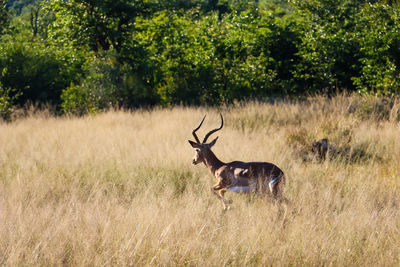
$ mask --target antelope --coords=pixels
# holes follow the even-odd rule
[[[211,187],[211,191],[222,201],[224,210],[229,209],[229,205],[233,201],[225,199],[224,195],[227,190],[237,193],[255,193],[264,194],[269,192],[276,201],[281,195],[279,188],[280,183],[285,180],[285,176],[282,170],[272,163],[264,162],[248,162],[236,161],[225,163],[218,159],[211,149],[217,141],[218,137],[209,143],[206,143],[209,137],[214,133],[222,129],[224,123],[222,114],[220,114],[221,119],[221,123],[220,127],[209,131],[205,136],[201,143],[195,131],[200,129],[207,115],[205,115],[199,125],[192,132],[195,141],[187,140],[195,150],[195,155],[192,162],[195,165],[203,162],[217,182],[216,184]]]

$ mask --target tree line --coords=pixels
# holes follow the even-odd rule
[[[14,107],[22,107],[28,103],[51,104],[61,113],[84,114],[101,110],[113,106],[131,108],[158,105],[186,104],[191,105],[218,105],[239,100],[301,95],[308,93],[318,93],[329,94],[344,90],[366,94],[391,96],[399,93],[400,47],[400,6],[397,1],[325,0],[266,0],[262,1],[224,0],[48,0],[41,1],[29,0],[0,1],[0,113],[3,118],[7,118]]]

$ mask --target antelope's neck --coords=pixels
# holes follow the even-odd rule
[[[215,172],[222,166],[225,164],[216,157],[214,153],[210,150],[204,155],[204,163],[209,170],[213,176],[215,176]]]

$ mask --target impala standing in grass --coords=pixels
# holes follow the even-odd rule
[[[224,198],[224,194],[228,190],[238,193],[253,193],[264,194],[269,191],[275,200],[281,197],[281,193],[279,189],[280,184],[285,178],[284,174],[281,169],[272,163],[264,162],[246,162],[236,161],[228,163],[225,163],[219,160],[211,150],[217,141],[218,137],[209,143],[206,143],[208,138],[214,133],[222,129],[223,125],[223,118],[221,113],[221,126],[207,133],[202,142],[197,138],[196,132],[202,125],[206,116],[204,116],[198,127],[193,130],[192,133],[196,142],[190,141],[189,142],[196,152],[192,162],[194,165],[203,162],[217,181],[217,184],[211,187],[212,192],[223,202],[224,209],[228,209],[231,201]]]

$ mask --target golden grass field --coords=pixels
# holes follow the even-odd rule
[[[327,266],[400,266],[400,100],[386,101],[381,99],[339,95],[331,99],[316,97],[303,101],[286,100],[273,104],[252,102],[221,108],[193,108],[179,107],[149,110],[128,111],[112,111],[82,118],[54,117],[41,113],[17,119],[10,123],[0,123],[0,265],[11,266],[128,266],[226,266]],[[209,130],[219,125],[219,111],[225,117],[225,127],[218,133],[219,139],[213,150],[220,159],[226,162],[236,160],[273,162],[286,173],[287,179],[283,194],[291,202],[287,205],[275,205],[270,199],[231,193],[225,195],[234,201],[229,211],[224,212],[221,203],[209,190],[215,182],[204,165],[193,166],[191,162],[194,152],[187,141],[205,113],[209,115],[199,132],[200,139]],[[325,161],[309,158],[309,147],[313,140],[327,137],[342,153]]]

